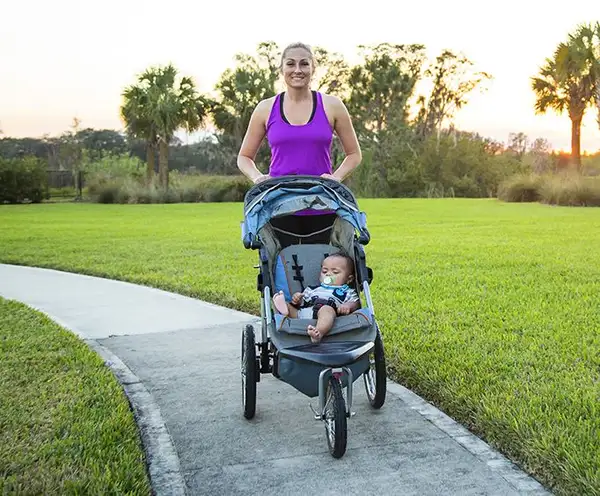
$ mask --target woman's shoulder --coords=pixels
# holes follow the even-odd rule
[[[338,96],[325,93],[319,92],[321,95],[322,101],[325,108],[336,113],[344,111],[346,107],[342,99]]]
[[[321,96],[324,103],[328,103],[334,105],[343,105],[343,102],[341,98],[335,95],[329,94],[323,92],[319,92]]]
[[[262,120],[266,122],[269,117],[274,104],[277,97],[277,95],[261,100],[256,106],[254,110],[254,114]]]
[[[262,100],[256,105],[256,111],[262,112],[266,111],[270,111],[273,106],[278,95],[273,96]]]

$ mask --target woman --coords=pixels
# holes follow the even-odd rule
[[[293,43],[283,50],[280,68],[286,87],[286,91],[259,103],[252,114],[238,157],[237,164],[242,173],[256,184],[272,177],[287,175],[315,175],[339,181],[343,181],[359,164],[362,157],[360,147],[347,109],[340,98],[311,90],[310,85],[315,69],[314,57],[310,47],[302,43]],[[317,230],[330,222],[326,215],[297,218],[296,233],[305,233]],[[271,151],[272,158],[268,174],[263,174],[258,170],[254,161],[257,151],[266,135]],[[341,164],[333,173],[330,152],[334,132],[338,135],[346,156]]]
[[[273,97],[261,101],[254,110],[238,156],[237,164],[242,173],[255,183],[274,177],[292,174],[317,175],[340,181],[350,174],[359,164],[362,157],[358,141],[346,107],[338,97],[311,91],[310,86],[315,69],[314,57],[310,48],[302,43],[294,43],[284,49],[280,67],[286,87],[286,91]],[[254,160],[265,134],[270,145],[272,156],[269,174],[262,174],[256,167]],[[338,135],[346,156],[339,168],[333,174],[330,154],[333,132]]]

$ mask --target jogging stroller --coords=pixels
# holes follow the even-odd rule
[[[372,407],[378,409],[384,405],[386,393],[386,369],[382,337],[376,322],[370,292],[373,271],[366,265],[364,246],[370,241],[365,214],[359,210],[355,197],[349,189],[336,181],[313,176],[284,176],[267,180],[252,187],[245,196],[242,240],[245,248],[259,250],[257,289],[261,294],[261,330],[256,334],[253,325],[246,325],[242,332],[241,365],[243,414],[248,420],[255,416],[257,386],[261,374],[271,373],[309,397],[319,399],[318,412],[313,409],[314,419],[324,421],[329,450],[332,456],[339,458],[346,452],[347,419],[352,416],[352,385],[362,374],[368,399]],[[324,258],[336,252],[346,253],[354,260],[354,288],[361,297],[360,308],[351,314],[337,317],[333,327],[320,343],[312,343],[307,332],[308,325],[315,325],[317,320],[285,317],[272,309],[272,295],[281,290],[289,301],[291,295],[319,282],[320,265]],[[312,232],[299,233],[296,228],[301,221],[317,228]],[[299,216],[294,214],[307,210],[320,210],[323,215]]]

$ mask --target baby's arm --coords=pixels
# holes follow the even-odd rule
[[[353,312],[359,308],[360,304],[360,300],[355,290],[350,289],[347,293],[343,304],[339,306],[338,311],[338,315],[347,315]]]
[[[293,294],[291,298],[291,304],[295,306],[299,306],[301,303],[303,299],[303,293],[297,292]]]

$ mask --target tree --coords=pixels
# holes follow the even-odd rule
[[[547,139],[543,138],[536,138],[530,148],[528,154],[530,161],[530,168],[536,173],[544,173],[551,169],[553,165],[551,154],[551,146]]]
[[[535,106],[536,113],[544,113],[551,109],[560,113],[567,112],[571,121],[571,162],[579,170],[581,166],[581,124],[586,108],[593,103],[597,93],[600,82],[600,61],[598,57],[598,26],[580,25],[574,33],[570,34],[567,41],[559,44],[552,57],[546,60],[537,77],[532,78],[531,85],[536,97]]]
[[[437,57],[434,64],[426,69],[424,75],[432,80],[433,85],[429,97],[420,96],[417,103],[421,105],[416,123],[419,135],[425,137],[440,129],[445,120],[452,119],[457,111],[467,104],[467,95],[491,77],[487,72],[471,72],[473,63],[464,56],[458,55],[449,50],[443,50],[441,54]]]
[[[98,160],[107,155],[120,155],[128,152],[127,143],[124,136],[117,131],[109,129],[100,129],[86,128],[77,132],[75,137],[77,140],[87,152],[90,160]]]
[[[220,77],[216,85],[218,97],[210,103],[210,112],[214,123],[221,134],[217,135],[221,145],[228,149],[233,161],[242,142],[253,112],[256,106],[262,100],[273,96],[277,93],[275,87],[279,74],[279,49],[276,43],[271,41],[259,43],[256,56],[240,53],[235,55],[236,67],[225,70]],[[258,161],[265,158],[259,156]]]
[[[321,47],[315,47],[313,51],[315,59],[316,71],[314,81],[314,88],[318,91],[344,98],[347,94],[349,89],[348,85],[348,81],[350,73],[350,68],[341,54],[334,52],[330,52]]]
[[[362,188],[370,194],[384,195],[396,188],[392,184],[412,182],[412,175],[405,171],[400,174],[390,174],[393,168],[404,167],[414,151],[411,144],[413,133],[408,124],[409,101],[413,95],[425,58],[424,45],[397,45],[385,43],[371,46],[358,46],[364,62],[351,68],[348,77],[348,93],[346,104],[353,119],[355,130],[370,164],[362,168],[369,171],[368,184]],[[411,180],[405,179],[405,173],[411,176]]]
[[[205,119],[207,103],[206,99],[198,94],[193,80],[189,77],[178,78],[178,70],[170,64],[164,67],[151,67],[138,77],[138,84],[126,88],[123,94],[124,102],[121,108],[121,115],[130,134],[146,139],[148,147],[148,176],[153,175],[154,149],[158,144],[159,154],[159,172],[160,184],[164,189],[168,189],[168,160],[169,146],[177,130],[184,129],[189,132],[199,129]]]
[[[350,92],[347,105],[355,123],[356,131],[360,138],[365,141],[376,140],[377,135],[393,121],[406,123],[408,115],[408,103],[413,93],[421,72],[422,65],[425,59],[424,45],[394,45],[387,43],[382,43],[374,46],[359,46],[365,61],[361,64],[353,67],[350,71],[348,83],[350,87]]]
[[[146,162],[146,181],[148,185],[152,182],[155,172],[155,154],[158,142],[158,137],[155,123],[152,121],[151,112],[152,112],[148,87],[132,85],[126,88],[123,94],[124,103],[121,107],[121,117],[125,124],[126,132],[131,143],[139,141],[145,142]]]
[[[520,160],[526,152],[529,144],[529,139],[524,133],[520,132],[518,133],[510,133],[509,136],[508,151],[509,151],[516,156],[516,158]]]

